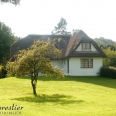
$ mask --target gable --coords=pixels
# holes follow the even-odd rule
[[[97,52],[97,50],[92,43],[88,42],[85,43],[88,43],[84,45],[84,42],[83,41],[82,43],[80,43],[78,47],[77,47],[75,51],[80,51],[80,52],[82,51],[86,51]],[[82,47],[87,47],[88,49],[85,48],[85,49]]]

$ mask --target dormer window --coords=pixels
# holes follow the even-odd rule
[[[83,42],[82,45],[82,51],[90,51],[91,49],[91,44],[88,42]]]

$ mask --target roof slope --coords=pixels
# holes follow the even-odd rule
[[[13,58],[14,56],[18,51],[19,50],[26,49],[30,47],[34,42],[34,41],[38,40],[42,40],[47,41],[49,39],[53,41],[55,38],[56,40],[55,44],[56,46],[56,47],[62,51],[62,57],[64,57],[68,43],[69,43],[70,35],[28,35],[28,36],[18,41],[17,41],[11,45],[11,51],[10,49],[11,54],[10,52],[10,57]]]
[[[79,30],[73,35],[29,35],[26,37],[18,41],[11,45],[11,58],[15,57],[14,56],[18,51],[19,50],[26,49],[32,45],[35,40],[45,40],[45,41],[49,39],[52,41],[57,38],[57,40],[55,44],[57,48],[61,50],[62,51],[62,55],[61,58],[72,57],[76,56],[77,57],[94,57],[92,56],[99,57],[106,57],[106,56],[94,41],[95,40],[93,40],[85,33],[81,30]],[[74,50],[83,42],[88,42],[92,43],[97,50],[97,52],[84,52],[83,51],[79,52]]]
[[[80,43],[80,41],[84,40],[88,41],[86,40],[91,40],[82,30],[78,30],[74,35],[70,37],[69,43],[67,47],[66,56],[71,56],[69,55],[73,52],[72,51],[76,49],[77,45],[81,44]]]

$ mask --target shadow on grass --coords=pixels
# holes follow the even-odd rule
[[[62,78],[59,79],[46,77],[38,77],[38,80],[45,81],[74,81],[86,83],[90,83],[93,84],[107,87],[111,88],[115,88],[116,90],[116,79],[109,78],[103,77],[99,77],[95,76],[97,77],[93,76],[95,77],[89,76],[66,76],[64,79]]]
[[[103,77],[72,77],[75,81],[87,83],[89,83],[102,86],[110,88],[112,88],[116,89],[116,79],[109,78]],[[71,77],[70,76],[70,78],[71,78]],[[76,79],[75,80],[75,78],[76,78]]]
[[[85,102],[82,100],[75,100],[72,96],[64,95],[55,94],[51,95],[41,94],[43,95],[38,95],[35,97],[23,97],[12,99],[13,100],[24,101],[29,102],[44,103],[51,102],[59,104],[65,104],[63,105],[68,104],[79,103],[77,104]]]
[[[109,78],[103,77],[91,77],[87,76],[89,77],[85,76],[87,77],[83,76],[78,77],[80,76],[66,76],[65,78],[61,78],[57,79],[56,77],[51,77],[39,76],[38,79],[38,81],[74,81],[88,83],[99,85],[111,88],[115,88],[116,90],[116,79]],[[18,77],[16,78],[25,79],[30,79],[30,77],[28,76],[26,77]]]

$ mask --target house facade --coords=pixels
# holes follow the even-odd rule
[[[61,69],[63,69],[66,74],[72,76],[97,76],[100,68],[103,66],[102,62],[102,58],[90,57],[84,57],[86,58],[82,57],[72,57],[70,58],[58,61],[52,61],[53,66],[57,66]]]
[[[98,73],[100,68],[101,68],[103,64],[102,63],[102,59],[106,57],[106,56],[103,52],[94,41],[93,39],[92,39],[81,30],[79,30],[73,35],[30,35],[26,37],[25,38],[18,41],[11,45],[11,60],[12,60],[14,56],[18,51],[18,50],[25,49],[32,45],[35,39],[36,40],[45,40],[49,39],[52,41],[55,39],[60,40],[55,43],[56,47],[62,51],[62,55],[60,59],[58,60],[52,60],[52,65],[54,66],[58,66],[59,68],[64,70],[64,71],[67,75],[76,76],[97,76]]]

